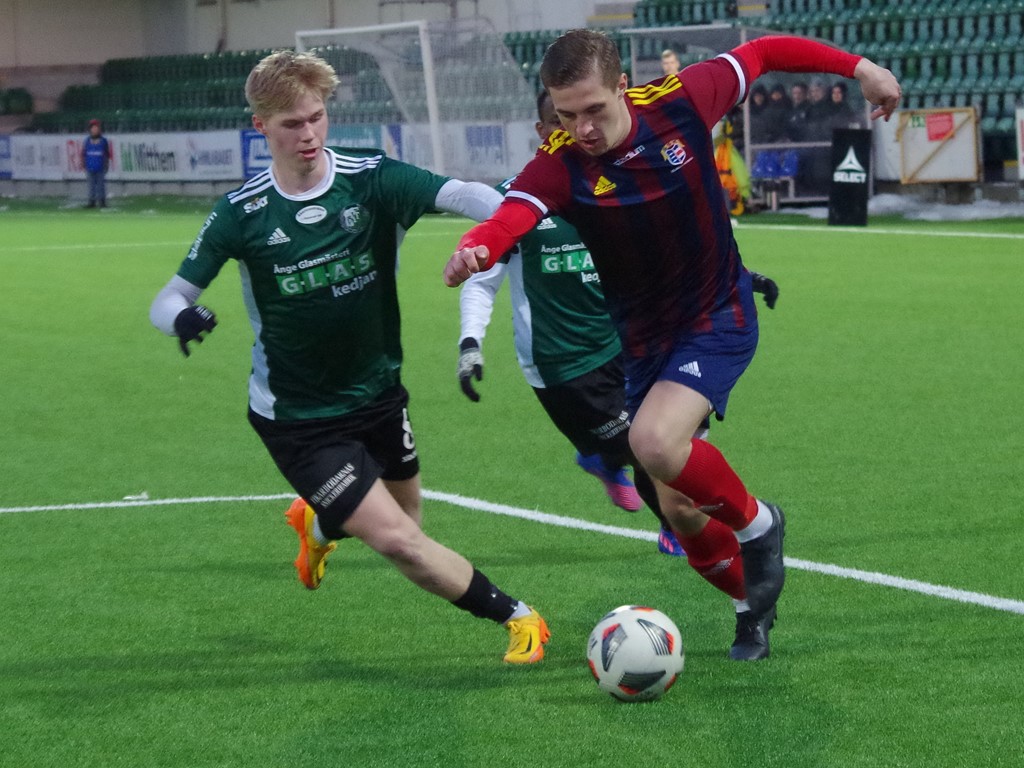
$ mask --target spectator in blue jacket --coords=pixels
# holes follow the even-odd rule
[[[112,154],[109,141],[102,135],[102,127],[99,119],[92,119],[89,123],[89,135],[82,144],[82,164],[86,172],[88,181],[88,208],[101,207],[106,207],[106,191],[105,178],[109,167]]]

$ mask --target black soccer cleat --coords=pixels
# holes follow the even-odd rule
[[[775,505],[766,502],[773,519],[773,524],[767,532],[758,538],[741,544],[740,548],[743,563],[746,598],[751,614],[764,617],[777,601],[782,590],[785,576],[783,553],[783,544],[785,521],[782,510]]]
[[[768,636],[769,631],[775,623],[776,610],[773,605],[767,613],[760,617],[749,611],[737,613],[736,618],[736,632],[734,642],[730,649],[729,655],[730,659],[738,661],[755,661],[767,658],[770,654],[770,648]]]

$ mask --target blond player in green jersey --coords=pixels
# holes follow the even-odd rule
[[[215,315],[196,301],[229,259],[238,262],[246,306],[255,336],[249,385],[249,420],[285,478],[300,496],[286,514],[299,536],[298,576],[308,589],[320,587],[326,560],[339,538],[357,537],[396,566],[411,582],[475,615],[505,625],[510,638],[505,662],[530,663],[541,660],[550,633],[538,612],[497,588],[465,558],[422,532],[419,463],[400,374],[402,358],[395,273],[397,253],[404,232],[425,213],[441,209],[481,220],[495,207],[497,192],[482,184],[460,182],[388,158],[380,150],[345,150],[325,146],[328,124],[325,102],[339,83],[332,67],[316,56],[281,50],[262,59],[250,74],[245,87],[255,129],[266,137],[273,164],[216,203],[179,270],[153,301],[150,318],[159,330],[176,337],[187,356],[190,341],[200,342],[216,325]]]

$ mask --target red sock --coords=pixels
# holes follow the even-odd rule
[[[716,588],[738,601],[746,598],[742,561],[739,544],[732,530],[726,524],[714,519],[709,519],[703,530],[695,536],[682,536],[676,533],[678,540],[686,551],[689,564],[698,574]]]
[[[756,517],[757,507],[756,499],[748,493],[742,481],[730,466],[717,448],[705,441],[693,437],[691,441],[691,453],[679,476],[668,485],[693,500],[696,505],[710,517],[721,521],[735,531],[744,528]]]

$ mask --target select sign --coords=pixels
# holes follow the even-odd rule
[[[871,131],[862,129],[837,129],[833,131],[831,153],[832,177],[829,190],[829,225],[863,226],[867,225],[867,208],[869,188],[871,153]]]
[[[851,145],[842,161],[836,168],[833,175],[833,181],[837,183],[853,183],[862,184],[867,182],[867,173],[862,165],[857,159],[853,146]]]

